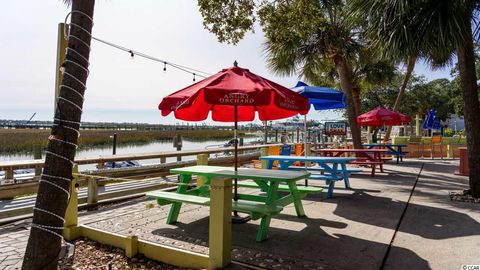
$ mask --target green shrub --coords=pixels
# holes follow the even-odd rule
[[[444,137],[451,137],[455,134],[454,130],[450,128],[446,128],[445,130],[444,128]]]

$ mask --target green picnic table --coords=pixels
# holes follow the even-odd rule
[[[308,193],[314,193],[321,192],[322,188],[304,187],[297,187],[296,182],[309,177],[310,173],[303,171],[292,171],[240,168],[235,172],[233,168],[229,167],[213,166],[193,166],[184,168],[170,169],[171,174],[180,174],[180,183],[177,189],[176,193],[170,192],[158,191],[148,192],[147,196],[156,198],[159,205],[172,204],[167,220],[168,224],[176,223],[182,203],[187,203],[210,206],[210,192],[214,187],[209,186],[213,179],[234,179],[243,180],[247,179],[252,180],[256,184],[249,186],[265,192],[262,194],[245,194],[239,193],[237,197],[238,201],[232,200],[232,210],[249,214],[253,220],[261,219],[260,227],[257,233],[256,240],[260,242],[266,239],[268,230],[272,215],[280,213],[286,205],[293,203],[298,217],[304,217],[305,215],[301,199],[305,197]],[[188,189],[190,183],[193,175],[205,177],[205,184],[192,189]],[[282,194],[278,192],[283,190]]]

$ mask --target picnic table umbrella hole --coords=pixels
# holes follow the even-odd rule
[[[240,68],[235,60],[233,67],[225,69],[205,79],[171,94],[163,99],[158,107],[164,117],[173,112],[177,119],[189,121],[201,121],[206,120],[210,112],[213,121],[226,122],[234,122],[234,168],[237,172],[238,164],[238,138],[237,131],[239,122],[254,121],[256,112],[261,121],[277,120],[290,117],[299,113],[306,114],[309,108],[308,99],[291,90],[251,72],[247,69]],[[234,200],[238,200],[237,179],[234,179]],[[238,220],[236,211],[233,222]],[[244,222],[244,219],[238,222]]]

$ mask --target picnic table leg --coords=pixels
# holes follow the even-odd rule
[[[274,160],[268,160],[266,169],[272,169],[273,167]]]
[[[167,224],[172,224],[176,222],[177,222],[178,217],[181,207],[181,203],[177,202],[173,202],[171,207],[167,219]],[[183,194],[187,191],[188,185],[191,179],[191,175],[181,175],[180,178],[180,184],[177,189],[177,193]]]
[[[298,218],[299,217],[304,217],[305,215],[304,209],[301,201],[301,197],[299,196],[299,192],[297,186],[295,182],[288,182],[288,184],[290,191],[292,198],[293,196],[293,201]]]
[[[346,188],[350,189],[349,176],[349,174],[347,170],[346,163],[341,163],[341,166],[343,173],[345,188]]]
[[[334,163],[333,162],[332,167],[328,166],[326,163],[322,162],[316,162],[325,169],[325,172],[331,173],[332,177],[336,177],[337,175],[338,167],[338,163]],[[335,186],[335,181],[329,180],[325,180],[326,185],[330,186],[328,187],[327,198],[332,198],[333,194],[334,184]]]
[[[327,198],[332,198],[333,196],[333,191],[335,184],[336,181],[328,180],[326,181],[328,186]]]
[[[263,241],[267,238],[268,230],[269,225],[271,220],[271,215],[266,215],[262,217],[258,232],[257,231],[256,241],[259,242]],[[278,190],[279,184],[279,182],[273,182],[269,187],[267,194],[266,202],[267,206],[269,204],[275,203],[274,202],[276,198],[276,194]]]
[[[279,169],[282,170],[288,170],[290,165],[294,164],[293,163],[293,161],[279,161]]]
[[[232,242],[232,224],[231,220],[232,204],[232,179],[223,179],[219,177],[211,179],[211,185],[212,189],[211,192],[209,230],[209,269],[219,269],[224,267],[231,262]]]
[[[396,153],[396,164],[399,164],[400,157],[399,153],[400,153],[399,149],[401,149],[397,147],[398,150],[395,151],[392,146],[392,152]]]

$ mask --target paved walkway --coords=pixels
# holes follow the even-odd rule
[[[29,232],[30,224],[29,226],[30,220],[26,220],[28,221],[19,222],[5,226],[0,227],[0,270],[7,269],[20,269],[21,267],[23,255],[27,244]]]
[[[480,204],[467,203],[451,201],[448,196],[450,191],[463,189],[468,186],[468,178],[453,175],[452,171],[457,168],[449,161],[437,161],[433,162],[426,160],[425,164],[405,215],[394,241],[386,263],[385,269],[420,269],[417,261],[405,256],[401,251],[407,249],[426,262],[425,268],[438,269],[464,269],[461,265],[480,265]]]
[[[267,269],[382,269],[432,269],[460,269],[462,264],[480,264],[480,232],[480,204],[453,202],[449,199],[449,192],[465,189],[468,185],[468,178],[452,175],[458,165],[458,161],[407,160],[402,164],[389,164],[385,166],[385,173],[378,173],[373,179],[367,172],[351,177],[352,190],[341,189],[342,183],[338,183],[333,199],[326,199],[325,193],[307,197],[303,201],[307,218],[296,218],[294,206],[289,206],[279,215],[272,219],[268,239],[261,243],[254,242],[259,221],[251,221],[246,224],[233,225],[233,255],[235,260]],[[208,207],[188,205],[183,206],[177,225],[166,225],[165,221],[169,206],[148,209],[146,205],[155,201],[142,199],[95,211],[81,213],[80,222],[91,226],[129,235],[134,234],[141,238],[201,253],[208,253]],[[0,269],[13,269],[20,264],[28,233],[28,222],[0,228]],[[411,198],[412,189],[419,175],[418,182]],[[310,181],[313,185],[322,183]],[[404,211],[409,200],[408,209]]]

